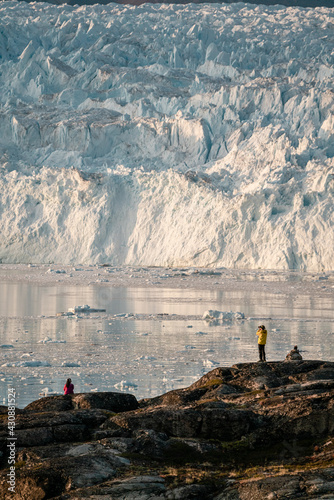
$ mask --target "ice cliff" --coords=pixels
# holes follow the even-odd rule
[[[138,7],[115,5],[75,6],[3,1],[0,5],[0,209],[1,227],[0,256],[3,262],[103,263],[141,265],[181,265],[292,269],[319,271],[333,269],[334,245],[333,191],[334,187],[334,10],[323,8],[311,9],[255,6],[246,4],[160,5],[146,4]]]

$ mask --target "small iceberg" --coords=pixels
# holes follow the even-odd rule
[[[230,311],[228,312],[224,311],[212,310],[207,310],[203,315],[202,319],[209,321],[226,321],[241,320],[245,319],[245,317],[244,313],[240,312],[234,312]]]
[[[33,360],[29,361],[23,361],[9,362],[1,365],[1,367],[49,367],[52,365],[51,364],[45,361]]]
[[[205,359],[207,360],[203,360],[203,366],[210,368],[215,367],[213,366],[219,365],[219,363],[215,361],[210,359]]]
[[[137,384],[134,383],[129,381],[122,380],[122,381],[114,385],[115,388],[122,391],[129,390],[133,390],[137,388],[138,387]]]
[[[73,314],[82,313],[91,313],[102,312],[106,312],[106,309],[94,308],[92,308],[88,305],[83,305],[81,306],[77,306],[68,309],[68,312]]]
[[[56,343],[66,343],[66,341],[64,340],[53,340],[53,339],[49,337],[46,337],[42,340],[41,340],[37,342],[41,344]]]

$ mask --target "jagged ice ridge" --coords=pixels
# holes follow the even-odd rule
[[[255,6],[245,4],[161,5],[123,6],[114,4],[77,7],[2,1],[0,5],[0,175],[1,231],[0,258],[5,262],[103,263],[141,265],[173,265],[292,269],[319,271],[333,269],[334,107],[334,10],[323,8],[311,9]]]

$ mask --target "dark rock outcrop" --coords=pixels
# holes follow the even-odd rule
[[[138,403],[134,395],[128,394],[109,392],[99,392],[97,393],[81,393],[63,396],[51,396],[40,399],[31,403],[25,407],[25,411],[37,412],[48,411],[67,411],[77,409],[104,409],[115,413],[138,409]]]
[[[206,499],[211,500],[311,498],[329,499],[334,490],[334,363],[308,360],[292,360],[287,362],[235,364],[231,367],[214,369],[188,388],[173,391],[158,397],[137,402],[132,395],[109,393],[82,394],[45,398],[30,404],[16,415],[16,487],[12,499],[51,499],[64,500],[81,498],[150,499]],[[7,422],[4,407],[0,424],[0,440],[3,470],[0,474],[0,500],[8,498]]]

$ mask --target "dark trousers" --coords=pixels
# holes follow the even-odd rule
[[[265,345],[258,344],[259,352],[259,359],[262,361],[266,361],[265,350]]]

